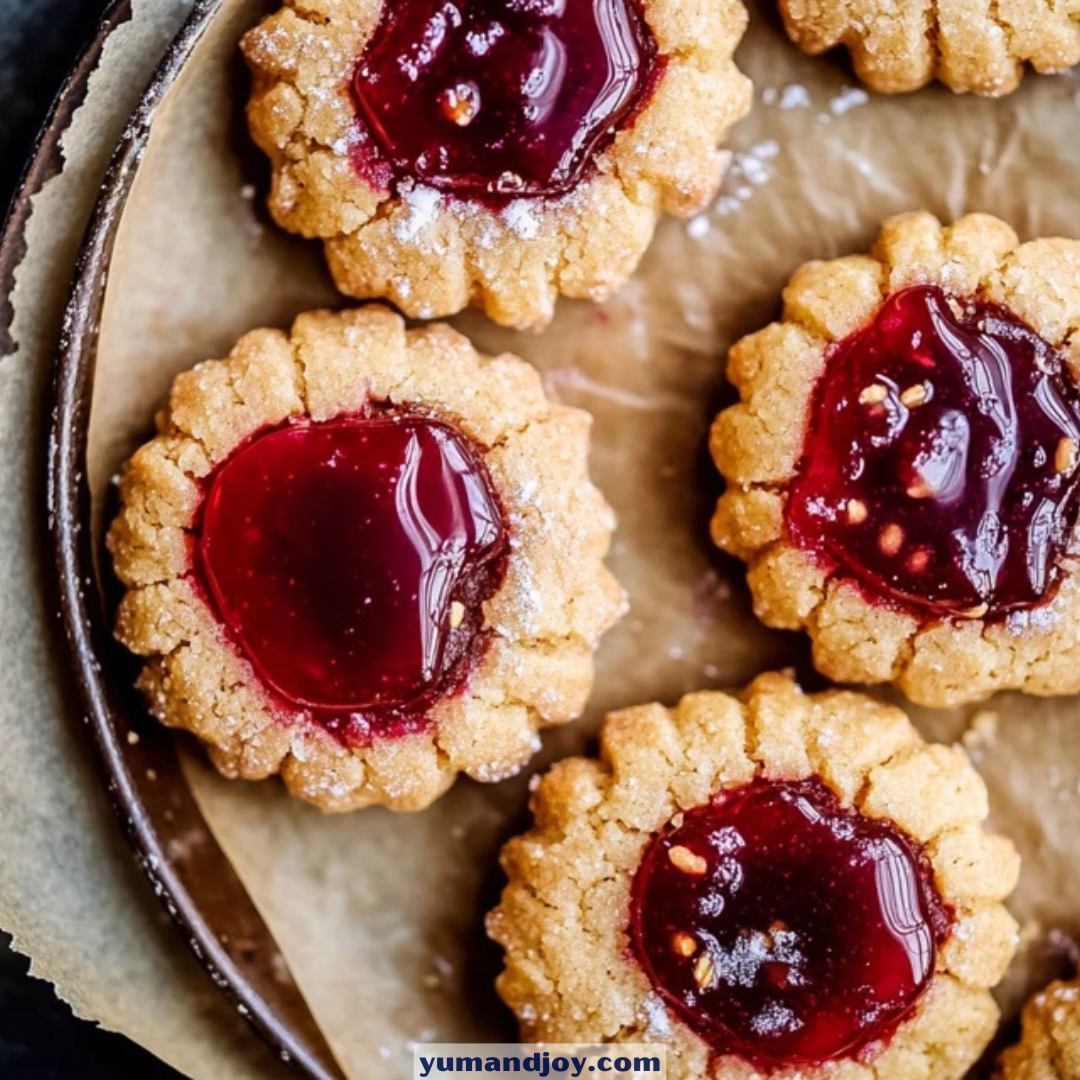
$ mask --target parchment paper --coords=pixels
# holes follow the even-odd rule
[[[32,956],[32,973],[51,982],[78,1014],[130,1035],[191,1076],[281,1077],[284,1070],[240,1020],[189,953],[139,873],[117,824],[79,724],[80,712],[68,679],[48,583],[51,562],[44,534],[44,474],[48,384],[74,259],[112,150],[160,56],[190,8],[190,0],[135,0],[132,18],[109,38],[87,93],[63,139],[64,168],[35,195],[13,298],[12,355],[0,357],[0,664],[0,924],[13,934],[16,948]]]
[[[925,207],[949,219],[969,210],[991,211],[1010,220],[1023,235],[1080,234],[1080,119],[1077,78],[1028,78],[1021,92],[999,102],[960,99],[936,88],[905,98],[866,98],[840,66],[798,55],[765,11],[757,12],[739,60],[757,83],[755,109],[733,138],[734,162],[717,203],[690,223],[666,221],[635,280],[603,308],[563,302],[552,329],[537,337],[500,331],[475,314],[457,320],[487,350],[511,348],[541,367],[554,394],[595,413],[594,475],[621,516],[612,566],[631,594],[632,612],[602,645],[596,691],[584,721],[548,735],[536,767],[589,746],[605,710],[650,699],[671,702],[690,688],[740,685],[765,668],[792,664],[813,684],[802,638],[765,631],[752,616],[739,567],[710,551],[705,525],[718,487],[704,452],[705,428],[726,394],[721,373],[726,346],[774,316],[785,279],[804,260],[866,249],[886,214]],[[482,936],[482,917],[501,887],[495,859],[500,842],[522,824],[528,775],[492,788],[464,782],[425,814],[396,816],[376,809],[332,819],[286,798],[276,784],[225,783],[192,752],[187,772],[207,818],[258,903],[335,1049],[353,1077],[406,1076],[412,1041],[492,1038],[509,1033],[508,1017],[490,989],[499,955]],[[315,246],[283,236],[269,225],[249,187],[266,180],[244,137],[234,94],[243,86],[234,42],[264,7],[261,0],[231,0],[160,113],[119,234],[103,321],[90,462],[93,487],[100,498],[123,457],[140,441],[174,374],[202,358],[223,355],[239,334],[260,324],[283,324],[306,306],[335,301]],[[993,792],[996,825],[1016,839],[1026,858],[1023,882],[1013,902],[1027,944],[1000,996],[1007,1013],[1067,960],[1080,926],[1080,708],[1073,698],[1046,702],[1006,695],[969,728],[974,712],[916,713],[920,729],[935,739],[965,738]]]

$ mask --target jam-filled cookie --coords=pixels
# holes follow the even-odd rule
[[[334,281],[349,296],[389,298],[410,317],[446,316],[475,303],[501,324],[541,328],[551,317],[557,295],[603,300],[633,272],[662,213],[695,213],[716,191],[723,163],[717,144],[749,107],[750,86],[731,60],[747,18],[738,0],[411,0],[289,0],[243,40],[254,81],[249,117],[253,137],[273,162],[270,211],[285,229],[323,240]]]
[[[714,691],[689,695],[671,710],[652,704],[610,715],[602,732],[600,761],[576,757],[558,764],[541,780],[533,795],[534,826],[506,846],[502,861],[510,881],[487,926],[507,954],[498,987],[530,1041],[665,1042],[671,1080],[750,1080],[757,1077],[956,1080],[975,1061],[995,1031],[998,1013],[990,993],[1015,951],[1016,923],[1001,904],[1015,885],[1019,861],[1009,841],[983,832],[987,791],[961,750],[922,742],[902,711],[851,692],[805,695],[786,676],[764,675],[738,698]]]
[[[1021,1019],[1021,1036],[1019,1042],[1005,1051],[1000,1058],[995,1080],[1080,1080],[1080,979],[1055,982],[1032,998],[1024,1008]]]
[[[1020,245],[1010,227],[986,215],[970,215],[946,229],[926,213],[887,221],[872,254],[807,264],[785,289],[783,320],[739,341],[730,352],[728,373],[742,400],[719,415],[712,430],[711,451],[728,484],[712,523],[715,542],[749,563],[749,581],[758,615],[770,626],[808,630],[819,670],[843,683],[896,682],[912,700],[929,705],[957,704],[1012,687],[1039,695],[1080,692],[1080,592],[1077,516],[1080,499],[1080,396],[1076,385],[1080,319],[1080,242],[1050,238]]]
[[[997,96],[1010,93],[1020,84],[1027,63],[1040,73],[1059,73],[1080,62],[1080,9],[1074,1],[1051,5],[1038,0],[1005,0],[1001,2],[933,0],[921,3],[883,3],[878,0],[779,0],[789,37],[804,51],[816,55],[838,46],[848,47],[857,74],[870,88],[887,93],[912,92],[936,78],[955,91]]]
[[[614,517],[587,474],[589,416],[546,400],[536,371],[514,356],[483,357],[460,335],[443,325],[407,331],[401,317],[378,306],[340,313],[318,312],[300,316],[289,333],[263,329],[244,336],[226,360],[206,362],[176,379],[156,437],[137,452],[120,475],[121,510],[107,538],[117,575],[128,590],[118,610],[117,637],[146,661],[138,683],[159,720],[196,733],[223,775],[256,779],[280,772],[291,792],[330,811],[378,803],[405,810],[425,807],[462,772],[488,782],[513,774],[537,748],[537,729],[577,717],[590,689],[596,640],[623,610],[623,593],[603,565]]]

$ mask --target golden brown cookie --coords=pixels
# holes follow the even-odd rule
[[[492,782],[516,772],[538,747],[538,729],[577,717],[591,688],[594,646],[624,607],[623,592],[602,564],[615,520],[586,473],[590,416],[547,401],[535,370],[514,356],[485,357],[445,324],[409,331],[397,314],[375,306],[339,313],[315,312],[300,316],[289,333],[261,329],[243,337],[226,360],[205,362],[176,379],[156,437],[137,452],[121,473],[121,509],[107,538],[117,575],[127,588],[117,616],[117,638],[147,661],[138,682],[155,717],[198,735],[223,775],[256,780],[279,772],[292,793],[334,812],[376,803],[407,811],[427,806],[461,773]]]
[[[410,317],[444,317],[474,303],[504,325],[537,329],[550,321],[557,295],[602,301],[632,273],[651,238],[660,213],[690,215],[702,207],[717,189],[724,161],[717,144],[750,106],[750,85],[731,60],[747,20],[740,0],[610,0],[594,3],[416,0],[401,6],[376,0],[289,0],[244,38],[244,51],[254,76],[249,118],[254,139],[273,162],[270,210],[282,228],[322,240],[337,287],[352,297],[387,297]]]
[[[995,1032],[998,1012],[989,990],[999,981],[1015,949],[1017,925],[1001,903],[1017,882],[1018,857],[1008,840],[984,832],[987,790],[961,750],[922,742],[902,711],[849,691],[804,695],[788,677],[772,674],[759,677],[739,698],[716,692],[691,694],[670,710],[654,703],[610,715],[602,732],[600,760],[574,758],[561,762],[539,781],[532,798],[533,828],[505,846],[503,862],[509,881],[487,928],[507,953],[497,989],[519,1018],[524,1039],[544,1041],[658,1042],[666,1045],[671,1080],[783,1077],[804,1080],[959,1080]]]
[[[1033,997],[1024,1008],[1021,1020],[1021,1036],[1019,1042],[1005,1051],[1000,1058],[996,1080],[1080,1080],[1080,980],[1055,982]]]
[[[711,451],[728,484],[711,525],[716,544],[747,562],[756,613],[768,626],[809,631],[818,669],[839,682],[895,682],[916,703],[955,705],[1010,688],[1043,695],[1080,692],[1080,581],[1077,577],[1080,421],[1076,360],[1080,314],[1080,242],[1051,238],[1021,244],[1007,224],[985,215],[970,215],[945,228],[928,214],[909,214],[886,221],[873,253],[808,264],[797,272],[785,290],[783,319],[739,341],[730,351],[728,373],[742,400],[718,416],[711,434]]]
[[[936,78],[955,91],[997,96],[1010,93],[1020,84],[1027,63],[1040,73],[1059,73],[1080,62],[1080,4],[1073,0],[1050,5],[1034,0],[965,0],[961,3],[933,0],[923,3],[884,3],[879,0],[779,0],[788,34],[805,52],[815,55],[841,45],[849,49],[857,75],[873,89],[887,93],[912,92]]]

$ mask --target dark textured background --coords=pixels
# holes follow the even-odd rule
[[[179,1075],[127,1040],[75,1019],[66,1005],[58,1000],[49,984],[26,977],[27,960],[10,952],[8,936],[0,934],[0,1079],[9,1080],[179,1080]],[[16,187],[39,128],[69,68],[93,32],[109,0],[0,0],[0,198],[5,209]]]

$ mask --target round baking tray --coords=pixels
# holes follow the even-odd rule
[[[115,810],[156,896],[172,917],[204,969],[253,1028],[301,1075],[326,1080],[342,1075],[273,938],[207,826],[183,778],[172,736],[144,723],[128,689],[110,673],[127,669],[107,629],[105,593],[88,524],[90,507],[84,463],[99,318],[115,234],[158,107],[219,8],[221,0],[196,0],[189,16],[166,51],[116,147],[80,250],[56,362],[48,454],[48,517],[57,570],[57,603],[87,724]],[[131,18],[131,0],[116,0],[107,10],[97,30],[65,82],[38,137],[0,238],[0,281],[3,287],[5,348],[10,349],[10,295],[26,248],[24,234],[36,193],[63,168],[62,137],[83,100],[111,33]],[[184,833],[185,845],[170,845],[170,838]]]

